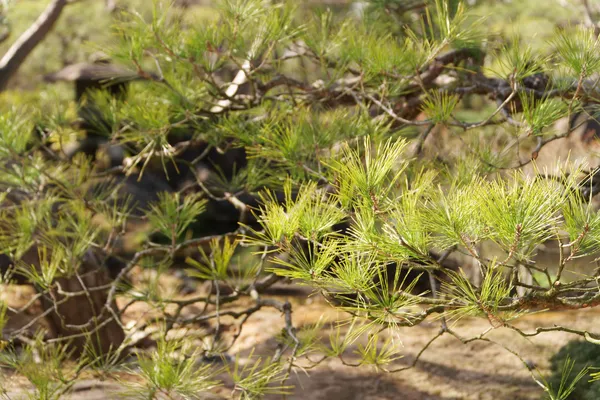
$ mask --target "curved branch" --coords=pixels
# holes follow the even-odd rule
[[[64,8],[68,4],[68,0],[53,0],[51,3],[32,25],[25,31],[0,60],[0,91],[5,91],[9,81],[14,75],[26,58],[34,49],[47,35],[54,25],[60,16]]]

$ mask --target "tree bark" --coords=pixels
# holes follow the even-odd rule
[[[125,338],[124,332],[119,322],[114,319],[113,313],[105,308],[109,289],[103,288],[112,282],[109,271],[92,251],[88,251],[77,271],[77,275],[55,279],[57,288],[42,297],[41,303],[43,311],[52,310],[46,317],[50,329],[48,333],[51,337],[60,338],[70,338],[70,343],[74,351],[74,356],[81,355],[88,341],[95,348],[96,354],[104,354],[119,347]],[[39,266],[39,258],[37,254],[37,246],[33,246],[21,259],[26,263]],[[115,300],[109,305],[116,316],[119,312]]]
[[[68,4],[68,0],[53,0],[38,18],[19,38],[10,48],[0,61],[0,91],[6,90],[9,81],[14,75],[26,58],[41,41],[45,38],[60,16],[64,8]]]

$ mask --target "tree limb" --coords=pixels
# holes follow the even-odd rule
[[[34,49],[46,36],[60,16],[64,8],[68,4],[68,0],[53,0],[52,2],[31,26],[25,31],[0,60],[0,91],[5,91],[9,81],[27,57]]]

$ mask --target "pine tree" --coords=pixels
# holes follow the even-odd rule
[[[197,368],[194,359],[222,357],[240,336],[224,333],[222,318],[234,318],[238,329],[261,308],[282,313],[280,344],[275,355],[256,357],[254,364],[226,363],[236,397],[247,399],[292,391],[287,381],[300,359],[315,353],[342,359],[350,345],[356,344],[360,363],[391,373],[401,351],[391,338],[397,328],[437,319],[441,329],[418,356],[439,337],[452,336],[463,342],[489,339],[486,334],[464,339],[450,323],[469,316],[488,320],[491,328],[509,328],[526,337],[550,331],[566,331],[597,344],[600,336],[571,326],[541,327],[533,332],[520,330],[513,322],[524,314],[543,309],[580,309],[599,305],[598,269],[576,276],[569,273],[573,260],[600,252],[600,217],[591,198],[600,191],[594,167],[557,160],[552,171],[538,168],[536,159],[550,143],[570,136],[596,116],[600,49],[593,12],[584,1],[581,7],[582,24],[559,28],[533,43],[517,35],[507,39],[486,33],[490,19],[481,17],[499,2],[372,0],[339,12],[298,6],[294,2],[262,0],[223,0],[207,14],[185,12],[174,4],[156,2],[150,12],[125,12],[118,16],[109,53],[120,74],[100,77],[103,86],[130,84],[126,95],[101,89],[87,92],[79,101],[81,124],[73,125],[60,104],[38,106],[49,112],[42,115],[14,109],[0,116],[0,242],[3,280],[32,283],[51,329],[31,338],[32,323],[2,335],[4,346],[26,341],[28,350],[54,361],[42,371],[31,371],[32,356],[4,361],[35,383],[40,397],[53,398],[67,392],[84,370],[113,371],[144,328],[157,327],[157,352],[138,356],[138,380],[130,392],[152,398],[162,392],[192,398],[221,384],[213,363]],[[291,282],[308,286],[347,315],[323,345],[323,325],[298,329],[291,305],[263,294],[274,283]],[[157,277],[174,269],[211,285],[207,295],[191,297],[163,291]],[[146,303],[153,315],[133,327],[124,325],[120,317],[134,303]],[[531,372],[552,399],[565,399],[588,370],[556,389]],[[173,332],[207,326],[211,328],[199,335],[205,346],[199,350],[188,341],[172,339]],[[551,243],[560,249],[554,265],[540,266],[534,262],[540,246]],[[65,143],[86,135],[95,137],[93,151],[66,154]],[[26,312],[33,302],[20,309],[0,306],[0,328],[11,315]],[[69,356],[79,361],[73,376],[65,377],[62,366]],[[156,274],[145,285],[135,281],[141,267]],[[572,122],[566,130],[556,129],[564,118]],[[482,250],[482,245],[494,246],[494,257]]]

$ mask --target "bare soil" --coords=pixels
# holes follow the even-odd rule
[[[339,359],[328,359],[312,369],[295,371],[289,381],[297,388],[287,399],[334,400],[376,400],[393,399],[416,400],[458,399],[481,400],[526,400],[543,398],[543,390],[531,379],[531,373],[521,360],[502,346],[518,353],[531,365],[535,365],[540,372],[548,374],[549,358],[574,336],[564,332],[550,332],[526,339],[510,329],[498,328],[485,335],[495,343],[479,341],[464,344],[450,335],[440,337],[423,354],[414,368],[395,373],[385,373],[369,367],[345,367]],[[253,349],[259,355],[271,356],[277,344],[275,337],[283,327],[283,317],[271,309],[265,309],[254,314],[244,327],[241,336],[229,353],[240,354],[243,363]],[[298,327],[315,323],[321,318],[331,321],[344,317],[319,297],[309,297],[306,289],[295,286],[279,287],[272,291],[271,296],[283,300],[289,300],[293,306],[294,324]],[[594,331],[600,310],[586,309],[578,311],[543,312],[526,316],[517,321],[516,326],[530,331],[537,327],[557,324]],[[388,368],[395,369],[411,365],[419,352],[440,329],[440,321],[429,321],[412,328],[399,328],[396,336],[403,356]],[[66,398],[82,400],[121,398],[118,393],[122,388],[117,382],[86,379],[77,383],[74,392]],[[464,319],[452,327],[464,338],[476,336],[491,327],[486,319]],[[29,387],[24,378],[8,374],[5,384],[9,388],[8,399],[25,398]],[[227,377],[223,376],[227,385],[214,392],[214,398],[231,398],[231,389]],[[145,314],[143,309],[132,308],[125,318],[136,319]],[[350,347],[345,358],[345,362],[357,362],[358,358]],[[282,399],[281,395],[270,395],[266,399]],[[318,360],[319,354],[310,357]]]

